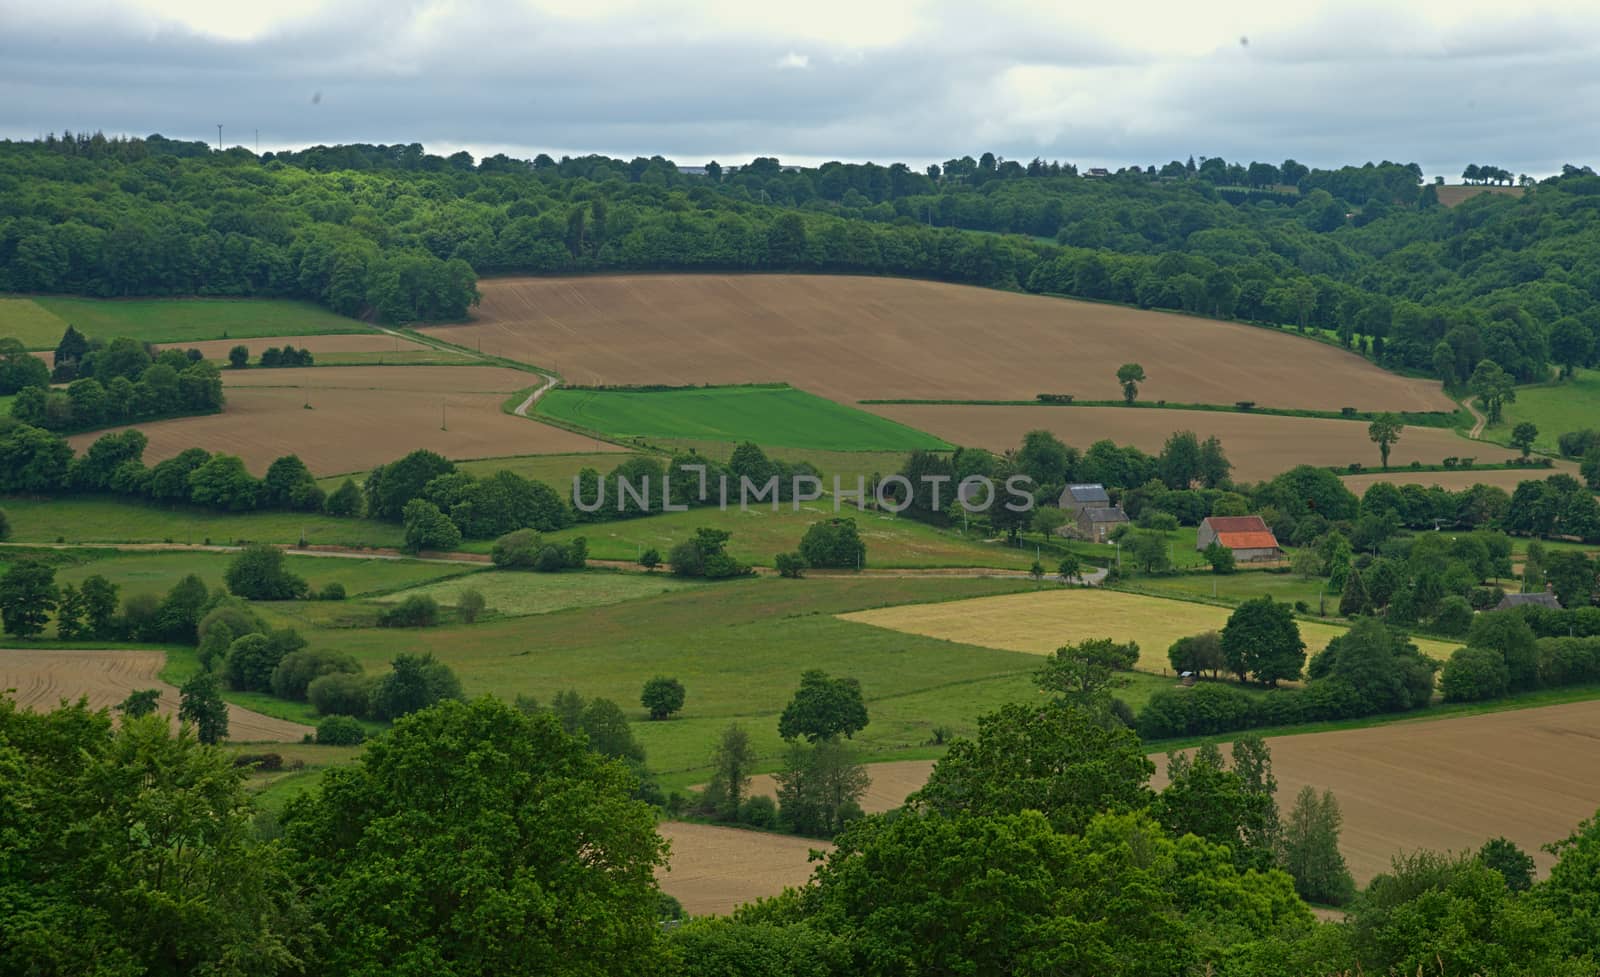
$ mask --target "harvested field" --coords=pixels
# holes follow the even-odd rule
[[[298,349],[308,349],[318,358],[332,353],[401,352],[433,349],[425,345],[408,339],[370,331],[366,333],[323,335],[291,335],[162,344],[160,348],[199,349],[208,360],[226,361],[229,352],[234,346],[243,345],[249,350],[251,362],[255,363],[265,349],[291,345]]]
[[[813,866],[809,859],[811,849],[829,850],[827,842],[784,835],[684,822],[663,822],[657,830],[671,845],[669,868],[656,873],[663,890],[678,899],[690,914],[727,914],[744,903],[780,893],[783,888],[803,885],[810,877]]]
[[[1189,430],[1203,438],[1214,435],[1221,439],[1237,480],[1268,479],[1298,464],[1345,466],[1351,462],[1375,465],[1379,460],[1377,448],[1369,439],[1365,422],[1229,412],[1171,410],[1152,408],[939,405],[867,405],[865,409],[961,445],[1000,451],[1015,448],[1029,430],[1048,429],[1068,444],[1083,449],[1101,438],[1137,446],[1152,454],[1158,453],[1171,432]],[[1449,456],[1482,454],[1483,445],[1465,440],[1447,429],[1407,427],[1392,452],[1391,465],[1403,466],[1414,460],[1436,465]]]
[[[559,370],[572,384],[722,384],[781,381],[839,401],[881,398],[1025,399],[1041,392],[1065,392],[1089,399],[1120,397],[1115,370],[1129,360],[1141,362],[1149,375],[1143,396],[1184,402],[1231,403],[1243,397],[1283,407],[1448,410],[1454,406],[1433,383],[1394,376],[1347,352],[1271,330],[1184,316],[932,282],[864,277],[785,275],[621,275],[572,278],[512,278],[479,282],[483,298],[473,322],[421,330],[440,339]]]
[[[113,707],[137,689],[159,688],[161,692],[160,712],[174,717],[180,700],[178,690],[157,677],[165,661],[162,651],[0,650],[0,689],[14,688],[16,699],[21,706],[44,710],[54,708],[63,698],[73,701],[86,695],[92,708]],[[313,729],[307,726],[267,716],[229,704],[230,740],[239,742],[260,741],[298,742]]]
[[[1171,670],[1166,651],[1178,638],[1210,630],[1221,630],[1231,613],[1230,608],[1099,589],[1056,589],[921,605],[904,605],[842,614],[842,619],[960,643],[1047,656],[1065,644],[1096,638],[1138,642],[1140,649],[1139,669],[1160,674]],[[1309,654],[1319,650],[1346,629],[1330,624],[1298,621]],[[1447,659],[1457,644],[1413,637],[1422,653],[1441,660]]]
[[[1334,791],[1345,819],[1340,845],[1358,885],[1387,870],[1393,854],[1419,848],[1442,850],[1476,849],[1493,836],[1506,836],[1534,857],[1542,872],[1554,862],[1539,846],[1568,836],[1600,807],[1600,780],[1595,779],[1595,750],[1600,738],[1600,700],[1432,721],[1419,721],[1270,739],[1280,808],[1286,812],[1303,785]],[[1164,782],[1164,762],[1158,761],[1157,787]]]
[[[1525,192],[1523,187],[1472,184],[1474,185],[1452,185],[1438,186],[1434,188],[1441,205],[1448,208],[1455,207],[1474,197],[1485,194],[1494,194],[1519,197]]]
[[[152,465],[193,446],[240,455],[252,472],[261,475],[275,458],[297,453],[315,474],[325,476],[365,470],[397,459],[415,449],[429,449],[453,458],[556,452],[605,451],[613,447],[536,421],[501,412],[505,394],[429,393],[410,395],[403,389],[351,389],[233,387],[224,413],[134,425],[150,439],[143,460]],[[106,430],[76,435],[68,440],[80,453]],[[377,368],[406,376],[424,368]],[[441,430],[441,413],[449,429]]]
[[[1511,494],[1522,481],[1541,480],[1555,474],[1568,474],[1578,478],[1578,467],[1571,462],[1559,461],[1550,469],[1515,469],[1472,471],[1412,472],[1400,470],[1386,472],[1374,472],[1342,477],[1344,484],[1354,493],[1361,496],[1373,483],[1386,482],[1397,485],[1415,484],[1425,486],[1438,486],[1451,491],[1461,491],[1480,484],[1501,488]]]
[[[412,393],[460,392],[469,393],[510,393],[539,385],[542,379],[534,374],[502,367],[482,366],[413,366],[404,368],[370,365],[365,366],[255,369],[223,372],[225,386],[230,389],[256,387],[291,387],[307,389],[314,393],[324,390],[382,390],[397,398]]]
[[[1600,807],[1600,782],[1593,777],[1593,755],[1600,732],[1600,700],[1437,720],[1414,720],[1373,727],[1269,738],[1280,809],[1286,814],[1303,785],[1336,793],[1345,819],[1340,846],[1359,885],[1388,869],[1393,855],[1419,848],[1442,850],[1476,849],[1490,838],[1504,835],[1533,856],[1543,872],[1554,860],[1539,847],[1567,836]],[[868,813],[893,809],[925,782],[934,761],[900,761],[867,766],[873,783],[861,802]],[[776,796],[770,775],[752,778],[752,792]],[[1155,789],[1166,784],[1164,756],[1156,754]]]

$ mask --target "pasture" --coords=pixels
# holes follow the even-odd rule
[[[29,350],[54,350],[68,324],[33,299],[24,297],[0,297],[0,337],[9,337],[17,339]]]
[[[1536,450],[1555,454],[1558,449],[1558,438],[1563,433],[1583,429],[1600,427],[1600,370],[1580,369],[1575,377],[1562,382],[1518,387],[1515,401],[1504,405],[1502,422],[1485,429],[1484,436],[1507,445],[1513,429],[1520,422],[1532,422],[1539,428],[1539,436],[1535,443]]]
[[[89,575],[101,575],[121,587],[121,597],[142,593],[162,595],[186,575],[197,574],[211,589],[224,588],[224,573],[234,553],[198,550],[184,551],[145,551],[81,550],[58,554],[58,559],[71,561],[57,568],[57,583],[80,583]],[[470,571],[473,567],[441,563],[375,558],[322,557],[290,554],[285,561],[289,569],[307,580],[313,591],[335,581],[345,586],[348,595],[382,594]]]
[[[464,591],[475,589],[485,598],[487,613],[502,617],[525,616],[575,608],[604,605],[706,585],[665,574],[620,573],[597,570],[581,573],[541,573],[506,571],[473,573],[392,592],[376,599],[380,603],[394,603],[415,595],[430,596],[445,607],[455,607]]]
[[[426,335],[550,368],[573,384],[723,384],[781,381],[843,403],[876,398],[1028,399],[1040,392],[1072,393],[1087,400],[1120,397],[1115,371],[1123,362],[1142,362],[1149,376],[1142,397],[1199,403],[1229,403],[1247,397],[1270,407],[1452,410],[1437,384],[1389,374],[1356,355],[1277,331],[1172,314],[923,281],[844,276],[664,274],[488,279],[478,283],[483,299],[470,323],[423,328]]]
[[[925,606],[906,605],[843,614],[841,619],[926,637],[1044,656],[1067,644],[1097,638],[1137,642],[1141,651],[1137,668],[1154,673],[1170,673],[1167,650],[1178,638],[1210,630],[1222,630],[1231,612],[1230,608],[1101,589],[1053,589]],[[1310,655],[1346,630],[1342,626],[1301,620],[1297,623]],[[1412,639],[1424,654],[1443,661],[1455,650],[1457,644],[1421,638]]]
[[[300,372],[308,374],[307,386],[229,386],[227,407],[222,413],[137,424],[150,440],[143,458],[150,466],[193,446],[241,456],[250,470],[260,476],[277,457],[296,453],[319,477],[362,471],[393,461],[416,449],[430,449],[452,459],[551,452],[604,451],[611,446],[552,426],[503,412],[504,393],[410,392],[405,383],[409,373],[428,367],[373,368],[389,376],[387,389],[326,388],[316,377],[342,368],[258,372]],[[80,453],[106,430],[72,436],[68,440]],[[473,375],[485,368],[470,368]]]
[[[67,323],[94,340],[126,336],[158,344],[186,344],[204,340],[226,340],[339,333],[372,333],[372,328],[357,320],[343,317],[313,303],[290,300],[209,298],[152,299],[99,299],[42,296],[33,301],[64,324],[48,340],[37,347],[53,349]],[[0,319],[0,334],[8,334],[4,321]]]
[[[673,545],[691,537],[702,526],[732,532],[726,548],[736,559],[755,565],[770,566],[776,553],[795,550],[810,524],[836,515],[856,520],[858,531],[867,545],[866,566],[870,569],[956,567],[1027,569],[1035,559],[1032,545],[1020,549],[961,535],[959,528],[945,529],[875,511],[859,511],[847,500],[835,511],[832,499],[806,503],[796,512],[792,503],[781,503],[777,511],[765,504],[741,510],[734,498],[727,509],[709,507],[626,520],[582,525],[547,535],[556,541],[585,536],[592,559],[635,561],[646,549],[656,548],[664,560]]]
[[[175,718],[179,700],[178,689],[159,678],[166,657],[161,651],[31,650],[0,650],[0,689],[15,689],[14,697],[22,707],[49,711],[63,700],[74,701],[84,696],[92,709],[114,707],[134,691],[155,688],[161,692],[158,708],[162,714]],[[229,703],[229,739],[238,742],[269,741],[298,742],[311,727],[268,716]]]
[[[1029,430],[1046,429],[1080,450],[1101,439],[1134,445],[1149,453],[1158,453],[1171,433],[1188,429],[1202,438],[1217,435],[1234,467],[1232,474],[1235,480],[1256,481],[1270,478],[1297,464],[1343,467],[1354,461],[1373,468],[1380,462],[1378,448],[1370,441],[1366,422],[1244,413],[1103,407],[995,406],[959,405],[872,405],[869,410],[958,444],[998,451],[1015,448]],[[1433,465],[1450,455],[1501,459],[1502,449],[1466,440],[1449,430],[1407,426],[1391,453],[1391,467],[1401,467],[1415,459]]]
[[[763,446],[818,449],[833,451],[877,451],[946,450],[952,447],[939,439],[880,417],[787,386],[735,386],[654,391],[639,391],[554,389],[538,403],[539,414],[617,439],[679,438],[731,442],[753,441]]]
[[[309,545],[331,545],[360,548],[394,548],[404,542],[400,525],[366,519],[338,518],[319,513],[270,512],[228,513],[193,506],[168,506],[125,499],[73,496],[57,499],[9,497],[0,500],[12,521],[12,543],[65,543],[198,544],[231,545],[248,541],[293,545],[304,539]],[[336,489],[342,478],[327,486]]]

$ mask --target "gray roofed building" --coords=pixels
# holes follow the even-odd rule
[[[1093,542],[1105,543],[1109,534],[1116,526],[1130,521],[1125,512],[1118,506],[1085,506],[1078,515],[1076,528],[1079,534]]]
[[[1558,610],[1563,609],[1561,604],[1553,592],[1553,587],[1547,583],[1545,591],[1541,592],[1507,594],[1492,610],[1497,611],[1511,609],[1524,606],[1535,606]]]
[[[1103,485],[1099,483],[1081,483],[1066,486],[1058,501],[1058,506],[1076,518],[1082,509],[1090,506],[1107,507],[1111,505],[1110,497]]]

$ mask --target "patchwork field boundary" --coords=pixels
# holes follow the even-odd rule
[[[897,398],[893,399],[867,399],[856,401],[862,405],[1005,406],[1012,407],[1107,407],[1137,409],[1154,409],[1281,416],[1369,422],[1384,412],[1363,411],[1347,414],[1340,411],[1254,406],[1247,408],[1236,405],[1155,401],[1142,401],[1075,399],[1071,401],[1045,400],[922,399]],[[1461,412],[1395,412],[1407,426],[1453,429],[1467,426],[1468,417]]]

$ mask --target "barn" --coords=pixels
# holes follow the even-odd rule
[[[1283,553],[1275,536],[1259,515],[1231,517],[1209,517],[1201,522],[1197,535],[1196,550],[1202,552],[1215,542],[1232,551],[1236,562],[1268,562],[1282,559]]]

